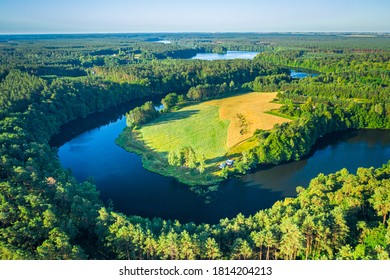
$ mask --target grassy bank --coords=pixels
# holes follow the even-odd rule
[[[193,186],[198,185],[203,185],[205,186],[217,184],[224,179],[218,175],[220,172],[216,164],[210,164],[209,160],[205,171],[201,174],[196,170],[189,170],[188,168],[175,166],[170,166],[167,161],[167,154],[163,152],[157,152],[145,145],[141,138],[141,135],[139,131],[133,131],[127,127],[119,136],[116,140],[116,143],[127,151],[135,153],[142,157],[142,162],[145,169],[165,176],[172,177],[185,184]]]

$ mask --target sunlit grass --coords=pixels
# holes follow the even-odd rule
[[[140,129],[142,139],[147,146],[153,149],[157,152],[163,152],[167,153],[172,150],[176,151],[188,146],[192,147],[197,155],[203,155],[208,159],[212,159],[226,153],[228,149],[226,145],[227,133],[228,133],[229,121],[219,119],[219,107],[202,104],[187,107],[176,112],[166,114],[145,126]]]

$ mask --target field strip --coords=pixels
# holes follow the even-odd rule
[[[268,114],[264,112],[280,108],[282,105],[270,102],[276,97],[277,93],[275,92],[271,92],[261,93],[255,92],[251,93],[205,102],[205,104],[211,105],[219,107],[219,115],[221,119],[230,121],[226,145],[230,148],[239,143],[251,137],[256,129],[270,130],[276,124],[292,121],[285,118]]]

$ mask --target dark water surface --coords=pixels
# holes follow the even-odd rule
[[[76,120],[62,127],[60,134],[52,138],[52,146],[59,147],[58,152],[60,161],[64,168],[70,168],[74,176],[80,181],[85,180],[92,177],[100,192],[102,200],[106,202],[110,199],[114,202],[115,210],[131,215],[139,215],[145,217],[160,217],[166,219],[177,219],[181,222],[216,223],[222,218],[235,216],[240,212],[246,215],[253,214],[259,210],[272,206],[274,202],[287,196],[295,196],[295,187],[301,185],[306,187],[311,179],[321,173],[329,174],[345,167],[351,172],[355,172],[358,167],[378,167],[390,160],[390,132],[383,130],[368,130],[352,131],[333,134],[323,138],[317,144],[314,152],[306,159],[299,161],[263,169],[236,179],[232,179],[222,184],[219,188],[204,195],[206,188],[199,188],[195,191],[171,178],[165,177],[148,171],[143,168],[139,156],[127,152],[113,142],[126,126],[123,114],[139,103],[130,104],[108,110],[107,112],[94,114],[84,119]]]

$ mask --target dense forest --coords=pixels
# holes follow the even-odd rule
[[[350,37],[346,34],[331,35],[247,34],[122,34],[118,35],[94,35],[0,36],[0,259],[388,259],[390,251],[390,224],[388,220],[390,209],[390,163],[378,168],[360,168],[355,175],[344,169],[331,175],[318,174],[307,189],[297,186],[297,197],[277,202],[271,208],[246,217],[240,214],[234,219],[223,219],[216,225],[187,223],[125,215],[115,212],[115,207],[104,205],[94,184],[90,182],[79,182],[61,167],[56,152],[49,144],[50,138],[59,131],[60,126],[74,119],[143,97],[162,96],[174,93],[191,102],[215,98],[224,94],[250,90],[279,92],[277,102],[284,104],[278,113],[295,118],[293,122],[280,125],[269,131],[256,131],[256,146],[242,153],[240,163],[230,174],[244,173],[255,166],[296,160],[309,153],[316,140],[329,132],[360,128],[390,128],[389,86],[390,82],[389,37],[382,35],[371,38]],[[248,50],[262,52],[253,60],[201,61],[186,59],[199,52],[224,52],[228,50]],[[289,67],[306,68],[319,72],[318,76],[297,80],[289,76]],[[144,106],[144,112],[153,111],[147,102]],[[170,40],[171,44],[156,43],[161,39]]]

